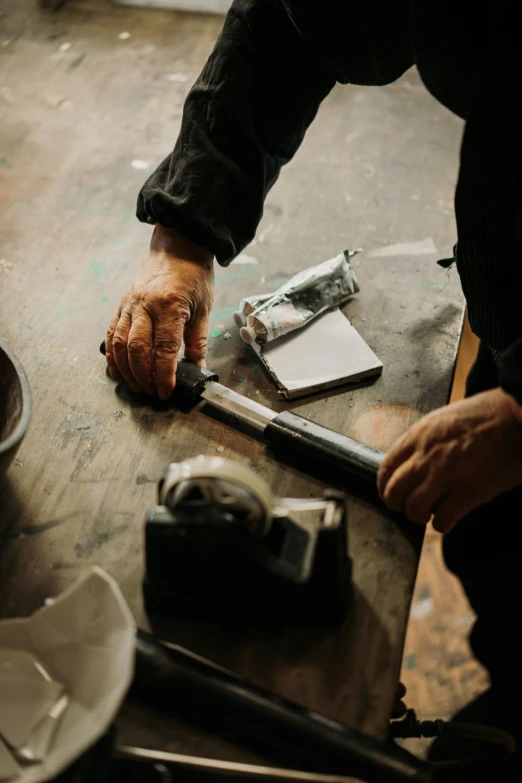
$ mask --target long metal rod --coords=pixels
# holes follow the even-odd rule
[[[278,414],[269,408],[214,381],[210,381],[206,386],[201,396],[205,400],[219,408],[228,412],[237,417],[243,422],[247,422],[258,430],[263,432],[271,421],[276,418]]]
[[[382,452],[347,436],[305,418],[290,411],[279,413],[214,381],[208,381],[201,393],[203,399],[219,409],[225,411],[242,422],[246,422],[261,433],[273,445],[284,449],[307,459],[309,464],[322,463],[335,469],[343,471],[350,476],[354,475],[374,483],[380,466],[385,456]]]
[[[115,758],[140,760],[152,762],[176,764],[195,769],[203,769],[242,774],[261,779],[276,778],[280,780],[297,781],[304,783],[354,783],[355,779],[350,777],[272,767],[193,756],[129,746],[118,746],[115,750]]]

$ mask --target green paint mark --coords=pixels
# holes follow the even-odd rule
[[[424,282],[426,283],[421,283],[416,286],[420,290],[440,290],[443,288],[443,284],[434,282]]]
[[[237,308],[233,307],[227,307],[219,310],[213,313],[212,312],[212,317],[217,320],[223,319],[233,315]]]
[[[404,661],[406,669],[407,670],[415,670],[417,667],[417,657],[415,653],[411,654],[409,654],[405,656]]]
[[[433,290],[437,290],[439,291],[443,289],[444,284],[430,281],[415,284],[414,289],[422,291]],[[396,293],[401,294],[407,293],[411,290],[410,286],[406,285],[402,285],[397,287],[394,289]]]
[[[99,207],[95,207],[88,210],[87,213],[92,216],[98,216],[108,218],[112,218],[126,222],[130,222],[135,219],[135,215],[133,211],[129,210],[121,210],[117,209],[113,210],[109,208],[104,209]]]
[[[109,271],[105,265],[101,262],[93,259],[90,263],[90,275],[87,277],[83,276],[79,279],[89,286],[102,286],[109,274]]]
[[[125,241],[121,238],[117,238],[113,240],[112,245],[122,245],[124,242]]]
[[[253,371],[252,376],[255,377],[259,375],[260,373],[259,369],[257,369]]]
[[[103,281],[107,277],[108,273],[107,269],[103,263],[95,260],[93,260],[90,265],[92,277],[93,278],[92,282],[98,283]]]
[[[213,338],[217,338],[221,336],[221,331],[218,329],[213,329],[211,332],[211,337]]]
[[[237,278],[251,273],[253,269],[249,268],[245,268],[243,269],[235,270],[231,270],[231,271],[220,275],[216,277],[216,282],[219,283],[236,279]]]
[[[89,305],[75,306],[71,306],[70,303],[61,303],[61,304],[52,309],[59,312],[55,312],[55,313],[44,326],[43,329],[47,328],[50,324],[56,323],[60,321],[64,318],[68,316],[89,308]]]
[[[7,165],[7,159],[3,157],[0,157],[0,165]]]
[[[103,303],[107,302],[109,299],[110,298],[106,295],[104,295],[100,297],[100,302]]]

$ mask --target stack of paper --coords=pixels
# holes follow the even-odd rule
[[[382,363],[339,309],[334,309],[315,319],[308,326],[260,347],[256,342],[252,346],[285,397],[290,399],[348,383],[354,383],[368,377],[379,375],[382,371]]]

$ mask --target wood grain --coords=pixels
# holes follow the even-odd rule
[[[2,543],[1,615],[25,615],[71,584],[87,568],[98,563],[116,578],[140,625],[146,625],[141,599],[143,524],[146,509],[155,502],[155,484],[166,463],[224,447],[223,456],[243,461],[271,483],[275,493],[309,496],[322,492],[323,484],[291,465],[277,463],[265,446],[196,411],[185,414],[139,402],[107,378],[97,347],[129,276],[144,255],[151,231],[134,220],[135,199],[146,172],[132,168],[133,159],[156,166],[173,145],[179,126],[184,96],[205,61],[220,28],[220,18],[117,8],[94,0],[72,0],[54,15],[37,9],[31,0],[6,0],[3,4],[1,193],[0,334],[21,358],[30,377],[34,398],[33,424],[0,495]],[[384,450],[421,415],[448,400],[462,317],[462,302],[456,275],[436,267],[437,254],[372,257],[372,250],[396,243],[433,239],[440,256],[448,256],[455,237],[451,206],[460,125],[429,97],[413,72],[386,89],[336,88],[327,100],[302,149],[270,194],[256,241],[245,251],[259,262],[219,269],[208,364],[220,374],[222,382],[278,410],[288,406],[321,423]],[[354,560],[355,601],[341,631],[200,628],[164,622],[162,633],[294,699],[376,736],[384,736],[394,698],[421,542],[421,530],[395,522],[355,496],[350,501],[350,550]],[[240,343],[231,315],[242,295],[271,290],[299,269],[357,245],[367,251],[355,260],[362,291],[345,312],[384,363],[384,373],[377,383],[283,405],[252,353]],[[202,737],[190,748],[205,749]]]

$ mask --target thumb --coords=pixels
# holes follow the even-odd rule
[[[209,320],[209,312],[203,313],[196,313],[186,326],[184,334],[185,351],[184,354],[186,359],[201,366],[205,366],[205,359],[207,347]]]

